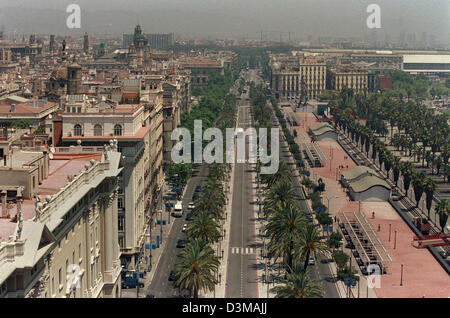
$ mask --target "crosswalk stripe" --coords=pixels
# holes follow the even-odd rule
[[[235,247],[231,247],[231,253],[234,254],[250,255],[254,254],[255,250],[254,248]]]

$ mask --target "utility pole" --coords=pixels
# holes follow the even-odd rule
[[[162,220],[162,210],[157,211],[160,212],[160,243],[162,246],[163,240],[163,235]]]

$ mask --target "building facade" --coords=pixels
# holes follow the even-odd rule
[[[338,67],[329,70],[327,76],[328,80],[327,85],[327,89],[336,90],[340,90],[345,87],[351,88],[356,92],[363,92],[368,90],[369,82],[368,76],[368,72],[354,67]]]
[[[85,152],[82,147],[72,148],[57,148],[53,158],[47,168],[53,173],[40,183],[38,194],[31,198],[25,196],[25,192],[17,191],[14,197],[16,203],[11,209],[10,214],[16,225],[9,234],[2,225],[2,241],[0,245],[0,289],[1,297],[12,298],[25,297],[29,298],[120,297],[121,288],[120,275],[120,267],[117,224],[117,177],[121,170],[121,156],[114,148],[103,152]],[[66,165],[58,170],[59,164],[53,164],[60,160],[64,160]],[[3,223],[12,221],[3,218]]]
[[[282,99],[299,99],[303,98],[314,99],[326,88],[327,72],[327,68],[326,63],[312,57],[303,57],[291,56],[284,58],[280,58],[275,56],[271,56],[270,61],[270,83],[271,89],[277,98]]]

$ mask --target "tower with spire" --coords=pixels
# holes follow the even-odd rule
[[[87,33],[87,31],[84,36],[83,49],[84,53],[87,54],[89,53],[89,37]]]

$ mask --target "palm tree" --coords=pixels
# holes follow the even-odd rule
[[[302,229],[298,242],[299,246],[300,256],[304,257],[304,271],[306,271],[311,253],[316,256],[321,255],[327,255],[329,252],[328,246],[321,236],[318,228],[314,224],[307,223]]]
[[[279,167],[277,172],[273,174],[269,174],[263,175],[263,180],[267,185],[269,187],[280,181],[291,182],[291,172],[290,170],[284,162],[279,162]]]
[[[401,169],[400,167],[403,177],[403,182],[406,194],[407,197],[410,184],[412,173],[412,164],[409,162],[403,162],[401,165]]]
[[[286,278],[281,281],[281,285],[277,286],[272,289],[276,294],[276,298],[323,298],[323,292],[319,282],[311,280],[311,275],[309,270],[305,272],[300,266],[296,266],[293,270],[290,271],[286,274]]]
[[[264,211],[266,215],[270,213],[273,209],[278,207],[282,202],[289,203],[293,203],[295,199],[295,192],[291,185],[292,184],[282,181],[276,183],[273,187],[270,188],[266,195],[264,206]]]
[[[209,243],[217,242],[220,236],[219,226],[216,221],[211,214],[206,211],[202,210],[195,214],[192,220],[189,224],[187,228],[187,234],[190,239],[196,238],[201,239]]]
[[[435,183],[432,179],[428,178],[426,178],[424,182],[424,189],[426,196],[426,207],[428,211],[428,217],[430,220],[430,213],[432,205],[433,199],[433,195],[436,188],[436,184]]]
[[[175,267],[175,285],[181,290],[188,290],[193,297],[198,299],[198,294],[200,290],[207,290],[212,291],[217,283],[216,275],[220,263],[211,246],[205,241],[196,239],[191,243],[187,244],[186,248],[179,255],[180,260]]]
[[[416,204],[416,209],[418,206],[424,190],[425,174],[421,171],[419,172],[415,172],[413,175],[413,188],[415,196]]]
[[[439,221],[441,228],[441,232],[443,233],[446,224],[450,213],[450,207],[449,202],[445,199],[443,199],[439,201],[435,208],[435,212],[438,213],[439,217]]]
[[[269,235],[270,241],[268,245],[269,253],[277,258],[282,257],[284,258],[288,267],[288,271],[292,268],[293,262],[298,253],[298,243],[304,226],[306,222],[304,215],[304,213],[291,203],[283,202],[280,205],[278,210],[272,212],[267,224],[266,229],[267,234]]]

